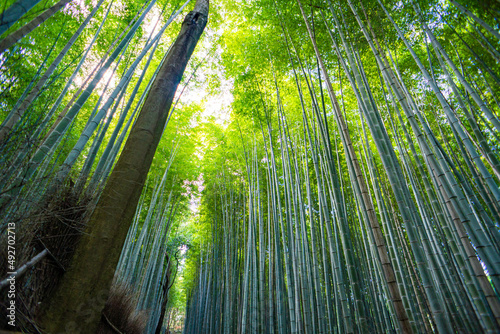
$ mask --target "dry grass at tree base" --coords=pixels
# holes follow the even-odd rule
[[[136,301],[134,300],[132,291],[121,285],[114,285],[111,291],[101,316],[101,320],[98,328],[95,334],[114,334],[120,332],[130,334],[143,334],[147,323],[148,317],[146,312],[138,312],[135,310],[136,306]]]
[[[72,187],[67,186],[45,203],[37,208],[16,219],[16,263],[14,267],[18,268],[44,250],[48,249],[48,255],[33,267],[28,270],[24,275],[16,280],[16,329],[28,333],[40,333],[35,322],[43,308],[44,303],[54,290],[69,265],[77,243],[85,227],[85,220],[94,205],[90,198],[80,198],[79,194],[75,193]],[[7,247],[0,247],[0,275],[2,279],[7,276]],[[0,293],[0,308],[5,311],[8,302],[6,293]],[[6,317],[0,317],[0,329],[14,329],[8,325]],[[6,239],[4,234],[0,243],[5,245]]]

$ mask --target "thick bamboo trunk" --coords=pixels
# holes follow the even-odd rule
[[[80,333],[90,333],[94,332],[106,299],[109,289],[127,232],[132,221],[141,192],[157,146],[161,137],[176,89],[181,79],[188,61],[207,23],[209,0],[198,0],[193,11],[188,14],[184,20],[179,35],[166,57],[126,143],[122,153],[111,175],[94,212],[90,219],[87,232],[83,236],[77,249],[71,266],[63,278],[62,284],[51,302],[43,320],[46,330],[51,333],[58,333],[62,331],[71,331],[70,326],[80,329]]]
[[[32,8],[41,0],[19,0],[13,4],[2,13],[0,15],[0,36],[4,33],[13,25]]]
[[[35,29],[65,6],[65,5],[73,0],[61,0],[25,25],[14,32],[10,34],[0,41],[0,53],[3,53],[7,49],[14,45],[15,43]]]

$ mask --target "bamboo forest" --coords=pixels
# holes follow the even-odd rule
[[[218,0],[30,0],[0,0],[0,333],[71,334],[320,333],[500,333],[500,0]]]

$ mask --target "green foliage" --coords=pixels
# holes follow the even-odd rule
[[[276,173],[278,196],[283,205],[275,212],[286,215],[302,206],[315,209],[305,213],[306,231],[321,219],[319,198],[324,190],[329,213],[346,210],[340,220],[330,221],[335,254],[322,255],[320,248],[311,248],[322,261],[321,289],[331,288],[337,307],[343,298],[337,280],[345,276],[346,294],[360,293],[372,316],[379,313],[387,328],[393,328],[396,321],[392,310],[372,296],[380,294],[389,300],[385,290],[370,290],[372,282],[382,282],[382,275],[368,254],[375,251],[369,238],[370,230],[351,170],[352,165],[327,87],[296,0],[240,0],[211,2],[209,26],[184,75],[179,90],[186,85],[160,141],[143,195],[145,203],[150,202],[155,185],[175,153],[166,184],[179,204],[168,245],[170,254],[183,245],[188,249],[181,256],[177,282],[170,294],[170,307],[180,309],[188,303],[199,288],[199,275],[218,272],[210,263],[219,256],[218,242],[226,241],[222,222],[230,215],[235,238],[231,246],[239,269],[262,246],[255,241],[255,251],[246,249],[250,203],[249,188],[259,186],[262,206],[261,219],[270,220],[270,172]],[[477,231],[498,252],[499,200],[497,195],[500,171],[494,159],[499,157],[499,131],[451,68],[440,64],[436,47],[426,35],[420,20],[424,19],[454,65],[497,118],[500,113],[500,83],[499,40],[448,1],[414,1],[422,13],[421,19],[410,1],[381,1],[441,91],[465,136],[460,137],[409,50],[377,0],[353,1],[353,8],[375,46],[387,60],[397,82],[404,84],[402,96],[397,98],[395,88],[386,83],[387,78],[347,1],[314,0],[302,3],[339,104],[376,213],[394,261],[404,262],[400,275],[415,285],[405,287],[408,299],[425,304],[430,297],[415,289],[423,278],[417,267],[408,233],[412,223],[406,220],[387,164],[391,153],[415,216],[427,224],[421,232],[433,241],[426,245],[427,258],[437,276],[444,262],[452,269],[480,280],[460,260],[459,252],[451,250],[459,239],[471,241],[469,251],[485,256],[472,231]],[[0,56],[0,119],[4,119],[56,56],[95,4],[88,0],[81,9],[74,4],[61,11]],[[46,134],[57,115],[33,142],[26,144],[65,85],[111,4],[107,1],[72,48],[11,136],[13,144],[3,149],[3,162],[10,166],[25,146],[31,147],[27,158]],[[149,39],[155,20],[161,15],[160,26],[184,1],[159,1],[127,47],[106,92],[102,82],[82,107],[44,175],[56,171],[81,135],[100,97],[106,98]],[[84,65],[57,112],[61,111],[122,33],[126,33],[145,4],[142,0],[116,2]],[[463,297],[450,286],[438,294],[460,328],[491,328],[481,316],[489,312],[474,304],[474,316],[463,321],[460,309],[486,299],[481,295],[468,304],[457,304]],[[125,121],[131,120],[131,112],[139,103],[180,28],[182,13],[163,35]],[[457,1],[498,32],[498,0],[471,2]],[[147,55],[133,76],[90,169],[92,175],[147,60]],[[8,31],[13,31],[56,1],[42,2]],[[359,282],[350,277],[348,249],[359,262],[362,273]],[[87,145],[72,171],[72,179],[77,179],[92,149]],[[296,185],[302,191],[292,199],[286,197],[285,185],[299,176],[304,179]],[[486,265],[493,289],[498,289],[497,260]],[[210,101],[226,99],[231,96],[230,110],[211,110]],[[368,103],[378,118],[380,132],[371,129],[366,114],[368,109]],[[431,311],[424,310],[416,329],[430,328]],[[222,212],[223,196],[234,197],[234,213]],[[445,73],[449,71],[461,96],[453,92]],[[460,219],[467,233],[458,236],[454,222]],[[349,316],[360,320],[362,312],[349,305]],[[302,165],[287,167],[288,153]],[[338,260],[340,274],[328,265],[329,259]],[[268,167],[271,148],[275,155],[275,167]],[[293,281],[283,266],[284,284]],[[437,163],[448,179],[434,173]],[[449,206],[453,198],[463,198],[454,208]],[[243,293],[244,272],[239,285],[236,292]],[[446,284],[434,275],[436,288]],[[288,235],[280,239],[284,246],[293,237]],[[360,72],[361,81],[355,82],[354,69]],[[454,221],[451,217],[454,211],[463,210]],[[453,190],[445,194],[442,181]],[[402,99],[408,104],[410,113],[405,113]],[[339,32],[345,33],[347,48],[343,43]],[[421,313],[407,304],[407,312]],[[287,210],[288,202],[302,201]],[[479,285],[475,280],[463,289]],[[478,224],[469,228],[469,218]],[[143,222],[148,210],[139,214]],[[14,0],[3,2],[6,9]],[[331,10],[340,21],[336,25]],[[277,259],[266,258],[266,265]],[[473,149],[480,155],[474,160]],[[315,171],[315,157],[320,160]],[[472,145],[464,147],[467,138]],[[401,287],[407,283],[398,278]]]

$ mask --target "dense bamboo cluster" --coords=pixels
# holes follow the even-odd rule
[[[0,139],[0,209],[1,279],[7,278],[7,272],[19,268],[16,297],[18,316],[16,326],[7,326],[5,317],[0,320],[0,328],[36,332],[47,324],[40,324],[63,275],[69,271],[76,247],[85,231],[89,234],[89,221],[130,132],[139,114],[164,57],[175,38],[180,22],[173,22],[186,8],[190,1],[149,1],[122,5],[113,0],[100,0],[93,3],[67,6],[68,0],[44,4],[47,8],[25,22],[23,16],[32,8],[41,9],[37,1],[20,0],[1,7],[0,22],[0,98],[1,112]],[[187,211],[186,198],[178,198],[182,187],[170,183],[176,172],[169,174],[171,197],[163,199],[167,172],[156,195],[161,203],[152,201],[149,208],[158,220],[154,222],[137,218],[121,265],[120,278],[128,284],[137,280],[154,281],[139,291],[125,289],[133,303],[132,310],[148,309],[148,330],[161,332],[167,308],[169,282],[165,263],[170,224],[174,221],[174,213],[165,209],[175,205],[179,212]],[[87,328],[96,328],[101,310],[96,309],[97,302],[104,304],[114,270],[113,266],[107,289],[95,290],[92,302],[85,313]],[[166,164],[173,149],[170,144],[177,131],[184,129],[192,114],[184,115],[188,120],[177,122],[176,129],[163,138],[170,143],[162,150],[167,160],[156,162],[154,175]],[[15,232],[17,237],[15,247],[16,255],[12,270],[7,267],[7,235]],[[142,249],[142,243],[136,244],[134,239],[139,230],[148,233],[145,240],[155,240],[154,249]],[[61,327],[68,331],[82,326],[63,316]],[[124,263],[130,254],[140,255],[144,262]],[[2,310],[10,304],[5,293],[0,298]],[[23,66],[35,74],[26,80]],[[165,127],[165,121],[156,135],[159,142]],[[120,296],[122,284],[118,284],[114,296]],[[122,247],[117,247],[116,251],[115,267]],[[149,164],[140,177],[147,179]],[[154,152],[157,146],[142,149]],[[110,247],[111,243],[102,243],[103,248]],[[142,188],[142,183],[137,191],[139,198]],[[129,205],[133,216],[135,205]],[[110,258],[110,251],[103,251]],[[88,321],[94,319],[92,326]]]
[[[7,0],[0,14],[0,305],[7,306],[7,235],[16,229],[16,299],[19,317],[15,329],[0,320],[0,327],[28,332],[92,331],[101,325],[108,330],[120,322],[150,333],[165,333],[184,292],[189,291],[183,333],[500,333],[500,6],[498,0],[474,2],[463,0],[291,0],[217,1],[211,10],[210,39],[200,43],[211,66],[191,65],[188,69],[200,95],[172,114],[171,106],[183,73],[208,20],[209,0],[161,0],[133,1]],[[222,101],[232,94],[231,114],[225,119],[207,116],[214,91]],[[168,295],[175,277],[180,275],[179,286],[179,295]],[[190,201],[199,194],[189,186],[196,184],[202,189],[199,207]],[[171,238],[183,220],[186,237]],[[129,314],[119,319],[118,305]],[[182,21],[180,13],[194,5]]]
[[[500,280],[498,130],[498,64],[495,60],[499,42],[497,30],[454,0],[445,10],[442,3],[421,10],[423,3],[409,0],[398,5],[407,25],[402,29],[393,17],[394,9],[379,1],[370,4],[369,13],[361,1],[327,1],[310,6],[298,0],[291,9],[274,3],[282,40],[282,50],[289,55],[288,74],[260,75],[252,112],[253,134],[241,139],[245,155],[244,164],[238,169],[226,166],[222,172],[207,178],[205,211],[212,228],[211,241],[200,258],[198,278],[187,306],[185,333],[385,333],[391,332],[420,333],[497,333],[500,329]],[[484,48],[477,52],[462,39],[463,45],[455,46],[444,38],[441,24],[451,29],[454,20],[463,22],[481,36]],[[379,13],[390,26],[383,29],[386,35],[394,34],[401,46],[396,50],[393,43],[384,44],[373,13]],[[296,42],[299,33],[314,50],[308,54]],[[413,62],[413,67],[401,69],[395,54]],[[291,16],[302,17],[302,30],[293,27],[288,21]],[[470,50],[467,56],[459,56],[458,47]],[[489,22],[498,22],[485,10],[483,14]],[[408,36],[408,25],[413,29],[412,42]],[[268,51],[268,61],[274,62],[273,55]],[[414,45],[417,35],[423,44]],[[296,82],[290,94],[289,82]],[[498,18],[496,7],[490,10]]]

